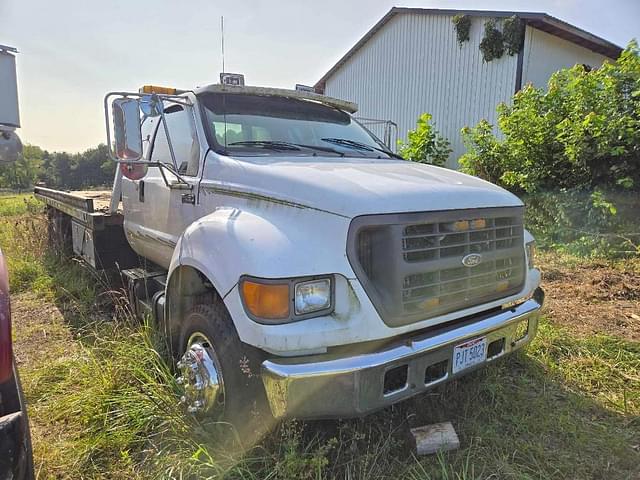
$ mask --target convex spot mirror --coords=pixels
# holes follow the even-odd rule
[[[139,100],[140,109],[145,117],[156,117],[161,116],[164,110],[163,102],[158,95],[154,94],[148,95],[143,95]]]
[[[120,160],[127,161],[136,161],[141,159],[143,155],[141,127],[140,106],[140,99],[128,98],[116,98],[112,103],[112,111],[114,130],[115,156]]]
[[[22,142],[16,133],[12,130],[6,130],[0,127],[0,165],[5,165],[15,163],[22,152]]]

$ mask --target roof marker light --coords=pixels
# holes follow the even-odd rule
[[[139,93],[150,94],[159,94],[172,95],[176,95],[178,89],[174,88],[150,85],[145,85],[139,89]]]

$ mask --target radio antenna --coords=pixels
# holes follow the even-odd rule
[[[227,148],[227,131],[226,108],[226,95],[222,95],[223,109],[224,131],[223,133],[225,152]],[[222,64],[222,72],[225,73],[225,60],[224,37],[224,16],[221,16],[221,42]],[[221,84],[223,83],[221,77]]]
[[[224,34],[224,16],[221,16],[221,42],[222,62],[222,71],[225,72],[225,55]]]

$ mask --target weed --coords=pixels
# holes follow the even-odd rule
[[[187,415],[178,403],[180,392],[162,352],[162,343],[151,325],[135,322],[121,295],[73,261],[51,257],[41,239],[28,239],[43,217],[20,212],[0,218],[0,226],[17,225],[16,229],[0,230],[0,241],[9,257],[14,296],[17,355],[30,410],[36,466],[40,478],[124,478],[319,479],[372,480],[394,478],[447,480],[573,478],[639,478],[640,455],[637,446],[640,435],[640,349],[638,343],[603,334],[584,337],[545,318],[541,322],[538,336],[526,354],[513,355],[436,390],[361,419],[314,422],[283,422],[257,443],[224,450],[219,437],[225,426]],[[431,457],[415,458],[407,433],[410,427],[452,420],[461,440],[461,449]],[[553,264],[561,273],[573,260]]]

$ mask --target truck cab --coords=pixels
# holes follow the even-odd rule
[[[123,234],[142,262],[133,278],[144,278],[144,288],[129,288],[133,292],[142,292],[175,355],[176,367],[188,410],[200,414],[221,411],[241,416],[240,406],[262,398],[273,417],[326,418],[357,416],[393,404],[486,364],[528,344],[535,335],[543,296],[539,272],[533,264],[534,240],[523,226],[524,204],[512,194],[485,181],[455,171],[403,160],[356,120],[357,105],[310,92],[220,84],[184,91],[145,86],[137,93],[111,93],[105,100],[106,115],[112,114],[114,127],[108,126],[108,140],[118,165],[112,199],[112,212],[121,211]]]

